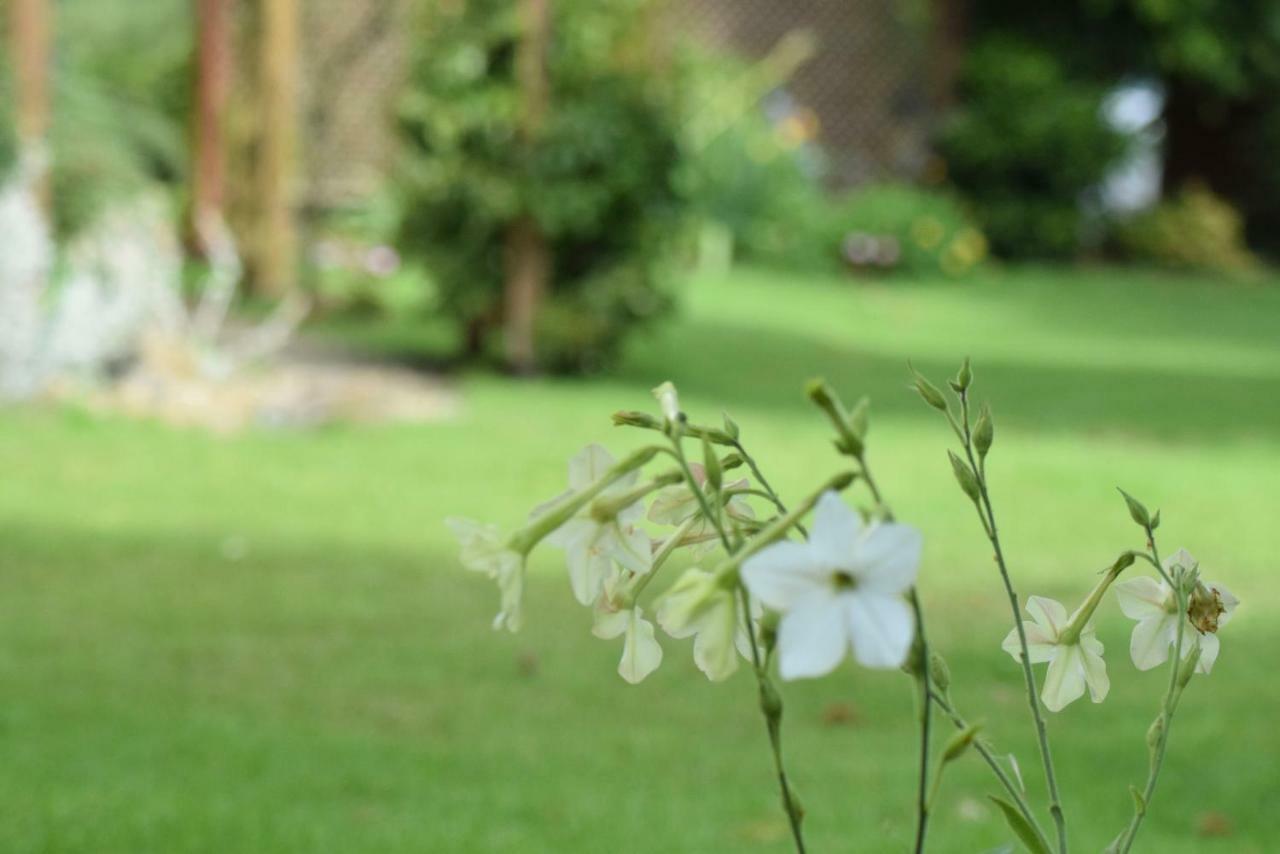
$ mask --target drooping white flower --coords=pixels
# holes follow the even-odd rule
[[[750,659],[749,627],[740,597],[731,590],[719,587],[716,583],[713,574],[695,567],[687,571],[673,587],[659,602],[656,618],[659,624],[671,637],[679,639],[694,636],[694,660],[697,667],[712,681],[724,681],[737,670],[739,656]],[[762,611],[757,600],[752,600],[752,620],[758,620]]]
[[[1145,576],[1128,580],[1116,586],[1117,600],[1123,613],[1137,622],[1131,637],[1130,652],[1134,665],[1140,670],[1149,670],[1166,662],[1176,639],[1179,615],[1175,594],[1164,580]],[[1210,673],[1220,650],[1219,638],[1214,631],[1201,632],[1189,619],[1183,629],[1182,657],[1186,658],[1198,645],[1200,653],[1195,672],[1205,674]],[[1227,624],[1238,603],[1238,599],[1222,585],[1211,582],[1201,582],[1222,607],[1216,618],[1216,628]],[[1171,572],[1178,566],[1188,570],[1196,567],[1196,561],[1184,548],[1162,562],[1166,571]]]
[[[501,607],[493,622],[494,629],[505,628],[515,633],[522,624],[522,599],[525,567],[523,556],[509,547],[508,541],[495,526],[463,518],[452,517],[444,520],[461,545],[460,560],[466,568],[483,574],[496,581],[500,591]]]
[[[548,537],[545,542],[566,549],[571,587],[577,601],[584,605],[591,605],[598,599],[615,562],[639,574],[647,573],[651,566],[652,555],[650,538],[634,524],[643,513],[642,502],[638,499],[617,512],[613,518],[603,521],[592,516],[590,503]],[[569,465],[569,491],[582,490],[600,480],[616,461],[600,444],[590,444],[571,459]],[[602,491],[596,500],[603,501],[623,495],[636,483],[639,472],[632,471],[621,477]],[[544,508],[534,511],[535,518]]]
[[[653,624],[644,618],[640,606],[616,610],[609,607],[605,596],[595,612],[592,631],[598,638],[609,639],[624,636],[624,647],[618,670],[623,679],[632,684],[638,683],[659,667],[664,653],[656,638]]]
[[[1072,620],[1062,604],[1046,597],[1029,596],[1026,611],[1033,619],[1022,623],[1031,663],[1050,663],[1040,695],[1047,709],[1056,712],[1083,695],[1087,685],[1093,703],[1101,703],[1109,691],[1109,680],[1102,654],[1104,650],[1090,622],[1082,627],[1074,639],[1066,631]],[[1011,629],[1001,647],[1017,661],[1022,657],[1016,629]]]
[[[700,512],[701,507],[697,497],[686,482],[663,488],[658,492],[650,506],[646,518],[657,524],[679,526]],[[724,505],[726,514],[731,518],[742,521],[755,520],[754,510],[742,495],[732,495]],[[712,527],[707,519],[701,519],[685,533],[685,539],[694,542],[704,539],[713,541]],[[689,463],[694,479],[700,488],[706,484],[705,466],[697,463]],[[746,477],[722,487],[726,493],[746,489],[749,483]]]
[[[922,545],[921,533],[907,525],[885,522],[868,525],[833,492],[827,492],[818,501],[809,540],[805,543],[785,541],[770,545],[744,562],[740,574],[749,591],[767,606],[783,613],[778,635],[780,675],[785,679],[821,676],[836,668],[852,644],[854,658],[866,667],[895,669],[905,662],[915,634],[914,616],[903,595],[915,581]]]

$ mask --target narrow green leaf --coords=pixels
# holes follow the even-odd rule
[[[1035,827],[1031,825],[1018,809],[1013,805],[999,796],[993,795],[988,795],[989,799],[993,801],[1000,809],[1007,823],[1017,836],[1020,842],[1033,854],[1051,854]]]

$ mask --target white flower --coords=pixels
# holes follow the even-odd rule
[[[507,541],[495,526],[457,517],[445,519],[446,524],[462,545],[460,560],[466,568],[484,574],[498,583],[501,599],[501,609],[492,623],[495,629],[504,627],[513,632],[520,628],[522,621],[521,605],[524,579],[524,557],[509,547]]]
[[[778,542],[746,560],[740,574],[749,591],[767,606],[783,613],[778,636],[781,676],[785,679],[820,676],[835,669],[852,643],[854,657],[866,667],[895,668],[904,664],[914,637],[914,615],[902,596],[914,584],[923,541],[918,531],[903,524],[883,523],[868,525],[832,491],[819,498],[808,543]]]
[[[1050,662],[1040,696],[1047,708],[1055,713],[1083,695],[1087,685],[1093,703],[1101,703],[1109,691],[1109,680],[1102,655],[1104,648],[1090,623],[1083,627],[1074,641],[1062,641],[1063,632],[1072,621],[1061,603],[1045,597],[1030,596],[1025,610],[1033,619],[1022,623],[1026,638],[1029,657],[1032,663]],[[1011,629],[1001,646],[1017,661],[1022,657],[1016,629]]]
[[[687,483],[682,483],[662,489],[658,492],[650,506],[646,518],[653,523],[679,526],[700,512],[701,507],[697,497]],[[755,514],[743,495],[733,495],[725,504],[725,511],[728,516],[741,521],[754,520]],[[695,523],[684,535],[684,541],[695,542],[704,539],[711,541],[715,539],[710,523],[704,518]],[[700,488],[706,484],[705,466],[697,463],[690,463],[690,470]],[[724,486],[726,492],[745,489],[750,482],[744,478]]]
[[[749,632],[740,597],[731,590],[718,586],[712,573],[692,567],[660,601],[656,616],[658,623],[673,638],[695,637],[693,654],[696,666],[712,681],[723,681],[733,674],[738,666],[738,657],[749,658],[751,654]],[[757,601],[752,600],[752,620],[758,620],[762,610]]]
[[[617,670],[624,680],[633,684],[639,683],[660,665],[663,655],[661,646],[657,643],[653,624],[644,618],[640,606],[619,610],[609,608],[603,597],[601,606],[596,609],[592,631],[598,638],[609,639],[625,635],[623,653]]]
[[[613,519],[604,523],[592,516],[590,502],[575,516],[546,538],[547,543],[566,549],[571,586],[576,599],[583,605],[591,605],[599,598],[614,561],[641,575],[651,569],[652,552],[650,538],[633,524],[643,513],[642,503],[638,500],[619,511]],[[599,480],[616,462],[600,444],[590,444],[571,459],[569,465],[569,491],[582,490]],[[638,471],[632,471],[621,477],[600,493],[596,501],[607,500],[626,493],[638,478]],[[534,511],[535,517],[546,509],[549,504]]]
[[[1171,649],[1176,641],[1178,619],[1176,598],[1171,588],[1163,580],[1150,577],[1138,577],[1116,585],[1117,600],[1125,616],[1138,621],[1131,636],[1130,653],[1135,666],[1140,670],[1149,670],[1167,661]],[[1199,645],[1200,655],[1196,668],[1196,673],[1209,674],[1219,654],[1220,642],[1216,633],[1200,633],[1188,619],[1183,631],[1183,658]],[[1206,588],[1216,595],[1222,606],[1221,614],[1217,618],[1217,627],[1227,624],[1239,601],[1229,590],[1217,583],[1203,582]],[[1164,561],[1165,570],[1171,572],[1179,566],[1189,570],[1196,567],[1196,561],[1184,548]]]
[[[678,421],[680,417],[680,408],[676,389],[670,381],[665,381],[651,391],[659,403],[660,409],[665,419],[673,423]]]

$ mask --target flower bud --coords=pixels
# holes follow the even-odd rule
[[[763,712],[770,719],[775,721],[781,718],[783,706],[781,697],[771,679],[766,677],[761,679],[759,686],[760,705]]]
[[[945,694],[949,689],[951,681],[951,676],[949,668],[944,658],[936,652],[931,654],[930,659],[930,677],[933,684],[941,692]]]
[[[993,442],[994,432],[993,423],[989,407],[984,403],[981,410],[973,431],[973,442],[980,460],[985,458]]]
[[[652,392],[659,404],[660,410],[668,423],[677,423],[684,420],[680,408],[676,389],[669,380],[654,388]]]
[[[648,429],[661,429],[661,422],[650,414],[636,411],[619,411],[612,414],[613,423],[617,426],[633,426]]]
[[[941,391],[931,383],[921,374],[912,367],[911,369],[914,377],[914,388],[924,401],[930,406],[944,412],[948,409],[947,402]]]
[[[1150,514],[1143,504],[1123,490],[1118,488],[1125,501],[1132,519],[1139,525],[1145,529],[1148,529],[1152,527]]]
[[[766,653],[772,652],[776,645],[777,635],[781,617],[781,613],[770,610],[765,610],[759,622],[760,641]]]
[[[706,483],[711,493],[716,494],[720,492],[723,481],[723,472],[720,461],[710,440],[704,435],[703,440],[703,452]]]
[[[966,495],[976,502],[980,499],[980,487],[976,476],[970,467],[953,452],[947,451],[957,481]]]
[[[1161,740],[1163,736],[1165,725],[1164,713],[1161,713],[1153,722],[1149,728],[1146,735],[1146,743],[1153,763]]]
[[[1184,659],[1180,663],[1177,675],[1177,685],[1180,692],[1190,681],[1194,674],[1202,653],[1201,647],[1197,639],[1195,647],[1191,649]]]
[[[729,471],[743,466],[745,463],[744,459],[736,452],[732,452],[720,458],[720,466],[723,471]]]
[[[723,413],[723,421],[724,431],[728,437],[736,441],[740,435],[740,430],[737,424],[727,413]]]
[[[966,357],[955,378],[949,382],[951,386],[957,393],[962,393],[966,391],[970,385],[972,380],[972,373],[970,359]]]

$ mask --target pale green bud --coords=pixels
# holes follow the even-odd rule
[[[661,428],[661,421],[650,414],[636,411],[618,411],[612,414],[613,423],[617,426],[632,426],[656,430]]]
[[[703,456],[707,485],[712,493],[719,494],[723,481],[723,472],[719,459],[709,438],[703,436]]]
[[[1139,525],[1145,529],[1152,528],[1152,520],[1150,514],[1147,509],[1142,503],[1122,489],[1118,488],[1125,501],[1132,519]]]
[[[980,499],[980,486],[975,474],[968,464],[959,458],[954,452],[948,451],[948,455],[957,481],[966,495],[976,502]]]
[[[963,362],[955,378],[949,382],[951,386],[957,393],[962,393],[966,391],[972,382],[972,372],[970,360],[967,356]]]
[[[951,681],[951,674],[948,666],[944,658],[939,654],[935,652],[930,655],[930,677],[933,685],[937,687],[939,691],[945,694],[949,689]]]
[[[914,388],[924,401],[930,406],[941,411],[947,411],[948,407],[946,400],[942,392],[922,375],[912,367],[911,369],[914,379]]]
[[[950,738],[944,749],[941,760],[944,764],[953,761],[963,755],[966,750],[972,745],[982,727],[981,722],[968,725]]]
[[[723,413],[723,421],[724,431],[727,436],[736,441],[740,435],[740,430],[736,422],[730,417],[728,413]]]
[[[985,458],[993,442],[994,434],[993,420],[988,406],[984,404],[981,409],[979,416],[973,430],[973,439],[974,447],[980,459]]]

